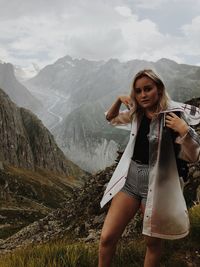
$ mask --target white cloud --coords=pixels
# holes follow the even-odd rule
[[[182,27],[182,30],[185,37],[185,42],[183,47],[186,49],[188,49],[187,53],[189,54],[187,55],[200,55],[200,48],[199,43],[200,45],[200,15],[192,20],[191,24],[187,24]]]
[[[121,15],[126,17],[130,17],[132,14],[132,12],[130,8],[126,6],[119,6],[115,7],[115,10]]]
[[[113,56],[117,56],[121,53],[120,48],[123,42],[117,25],[117,21],[121,16],[110,6],[105,5],[100,1],[88,6],[82,6],[82,8],[71,8],[71,13],[64,12],[59,16],[56,14],[45,14],[38,16],[22,16],[17,19],[9,19],[0,24],[0,30],[3,34],[2,35],[3,42],[0,43],[2,48],[7,48],[10,55],[16,55],[15,63],[19,64],[18,59],[23,58],[26,62],[28,57],[30,58],[31,62],[35,60],[39,57],[50,61],[55,60],[59,57],[69,54],[79,57],[87,57],[91,59],[105,59]]]
[[[200,5],[200,0],[150,0],[152,1],[146,0],[127,0],[130,5],[132,2],[132,5],[138,8],[145,9],[159,9],[166,5],[169,5],[173,9],[176,4],[180,5],[180,11],[183,5],[187,5],[189,9],[198,8]],[[164,11],[162,10],[161,10],[162,12]],[[180,15],[181,17],[181,14]]]
[[[9,56],[6,49],[0,47],[0,60],[4,62],[8,62],[7,61],[9,57]]]
[[[88,0],[83,1],[77,0],[75,5],[72,0],[65,1],[61,0],[56,1],[56,5],[53,0],[45,0],[41,1],[40,9],[38,6],[38,0],[32,1],[17,0],[12,4],[0,0],[0,3],[3,8],[0,12],[1,17],[0,30],[1,34],[0,39],[0,59],[6,60],[19,65],[28,65],[36,62],[41,67],[58,59],[58,58],[68,54],[74,57],[83,57],[95,60],[107,59],[115,57],[121,60],[129,60],[135,58],[155,61],[162,57],[166,57],[181,62],[185,62],[184,55],[200,55],[200,37],[199,33],[200,23],[200,17],[195,18],[190,22],[181,27],[182,36],[174,36],[171,34],[163,34],[156,23],[149,19],[141,19],[133,8],[133,5],[142,8],[148,8],[149,3],[154,8],[158,8],[168,0],[161,0],[143,1],[113,0],[109,1],[99,0],[94,1]],[[177,2],[181,0],[170,0],[173,2]],[[133,3],[132,7],[129,2]],[[187,0],[183,0],[185,4]]]
[[[160,7],[160,6],[170,0],[150,0],[152,1],[144,0],[137,0],[136,2],[136,6],[140,8],[147,9],[155,9]]]

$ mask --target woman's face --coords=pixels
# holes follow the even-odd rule
[[[153,109],[156,107],[159,100],[159,98],[158,89],[154,81],[149,78],[145,76],[143,77],[138,79],[135,83],[134,93],[136,101],[137,101],[138,105],[144,109],[152,110]]]

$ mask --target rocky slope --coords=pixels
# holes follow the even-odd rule
[[[4,170],[0,170],[0,239],[4,239],[26,226],[35,221],[46,216],[55,209],[63,206],[63,204],[66,200],[66,196],[71,196],[72,188],[78,185],[78,181],[74,178],[60,176],[48,171],[41,170],[37,172],[33,172],[29,170],[22,169],[9,166],[4,166]]]
[[[74,189],[72,194],[64,204],[64,208],[55,210],[44,218],[37,221],[27,227],[24,228],[17,233],[5,240],[0,240],[0,251],[6,251],[11,250],[15,248],[33,243],[41,243],[46,242],[55,238],[62,238],[65,234],[69,234],[73,233],[73,238],[87,237],[89,232],[93,230],[93,228],[100,229],[105,216],[105,211],[107,210],[108,206],[101,210],[100,211],[99,202],[102,196],[105,184],[109,179],[115,167],[113,166],[100,173],[95,176],[90,176],[84,187],[78,189]]]
[[[114,165],[94,175],[89,176],[85,184],[82,188],[74,188],[72,194],[63,205],[63,207],[54,211],[45,217],[24,228],[20,231],[6,240],[2,240],[0,243],[0,248],[3,254],[18,247],[22,247],[27,245],[34,244],[45,243],[51,240],[62,238],[66,236],[71,236],[74,242],[76,240],[81,240],[85,242],[91,242],[99,240],[100,232],[109,206],[109,202],[102,210],[99,204],[106,186],[116,166]],[[188,207],[192,206],[195,203],[199,203],[200,197],[200,163],[190,164],[189,179],[185,186],[184,193]],[[141,223],[142,219],[139,212],[135,220],[130,222],[130,223],[123,234],[124,240],[131,240],[133,236],[136,236],[141,233]],[[199,225],[196,225],[197,229],[200,234],[200,229]],[[197,129],[200,135],[200,126]]]
[[[0,63],[0,88],[3,88],[6,93],[8,94],[12,101],[14,101],[18,106],[27,108],[33,110],[38,110],[42,107],[42,103],[29,92],[24,85],[21,84],[16,78],[14,72],[14,68],[12,64],[8,63]]]

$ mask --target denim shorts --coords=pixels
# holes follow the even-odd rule
[[[149,165],[137,163],[135,161],[131,160],[126,181],[121,191],[137,199],[143,203],[145,206],[146,202],[148,190],[149,176]]]

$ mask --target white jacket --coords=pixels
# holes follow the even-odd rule
[[[149,186],[143,224],[143,234],[166,239],[176,239],[181,238],[187,235],[189,231],[189,219],[185,201],[183,195],[177,170],[173,146],[171,137],[163,126],[165,116],[166,112],[181,111],[182,116],[190,125],[194,125],[200,123],[200,110],[195,107],[172,101],[171,101],[167,110],[160,113],[156,119],[152,120],[150,125],[149,144]],[[108,184],[101,202],[101,208],[118,192],[119,192],[125,183],[134,148],[137,132],[140,122],[136,118],[130,122],[129,111],[128,111],[120,112],[115,118],[110,121],[110,124],[118,127],[119,128],[125,128],[130,131],[130,138],[125,150]],[[189,131],[183,138],[178,137],[175,141],[181,145],[181,151],[179,156],[183,159],[191,162],[195,162],[199,160],[200,148],[200,140],[198,135],[191,127]]]

